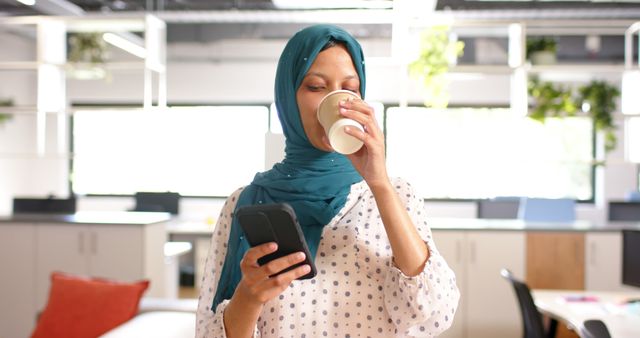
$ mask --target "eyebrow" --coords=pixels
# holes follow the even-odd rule
[[[304,77],[315,76],[316,76],[326,79],[326,77],[324,74],[317,72],[310,72]],[[349,75],[342,79],[345,80],[357,79],[359,78],[355,75]]]

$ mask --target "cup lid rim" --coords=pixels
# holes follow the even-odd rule
[[[326,94],[320,101],[317,108],[316,109],[316,116],[319,117],[319,108],[323,103],[326,99],[328,97],[334,94],[339,93],[346,93],[350,94],[355,97],[359,99],[361,99],[361,97],[356,93],[352,91],[348,90],[341,89],[339,90],[332,91]]]

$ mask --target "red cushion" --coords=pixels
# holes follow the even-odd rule
[[[132,283],[125,283],[106,279],[81,277],[58,272],[53,272],[51,276],[52,281],[47,305],[41,315],[31,338],[45,337],[50,338],[62,337],[69,338],[86,338],[97,337],[132,318],[137,314],[140,298],[149,285],[148,279]]]

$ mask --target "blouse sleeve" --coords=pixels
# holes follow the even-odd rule
[[[413,188],[405,181],[397,180],[394,184],[410,215],[420,235],[429,248],[430,256],[421,273],[413,277],[406,276],[396,266],[392,265],[385,278],[384,285],[384,296],[386,308],[398,331],[412,337],[436,337],[451,326],[457,308],[460,295],[456,283],[456,276],[436,248],[429,226],[427,224],[423,201],[417,198]]]
[[[223,315],[229,300],[225,300],[218,305],[214,314],[211,308],[224,262],[227,250],[227,243],[233,217],[233,213],[241,188],[230,196],[225,203],[220,214],[211,239],[211,243],[206,261],[199,297],[196,322],[196,338],[226,338]],[[256,327],[254,330],[254,337],[261,337]]]

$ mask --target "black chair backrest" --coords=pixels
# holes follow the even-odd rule
[[[640,202],[633,202],[613,201],[608,202],[608,220],[613,221],[640,221]]]
[[[612,338],[605,324],[601,320],[593,319],[591,320],[586,320],[583,324],[581,336],[585,338]]]
[[[137,192],[135,195],[135,201],[136,203],[133,211],[160,212],[168,212],[174,215],[179,214],[179,202],[181,197],[179,193],[167,192]]]
[[[517,297],[521,312],[524,328],[523,338],[545,338],[545,331],[540,313],[538,311],[531,295],[529,287],[523,282],[515,278],[508,269],[501,269],[501,275],[511,283],[515,291]]]

